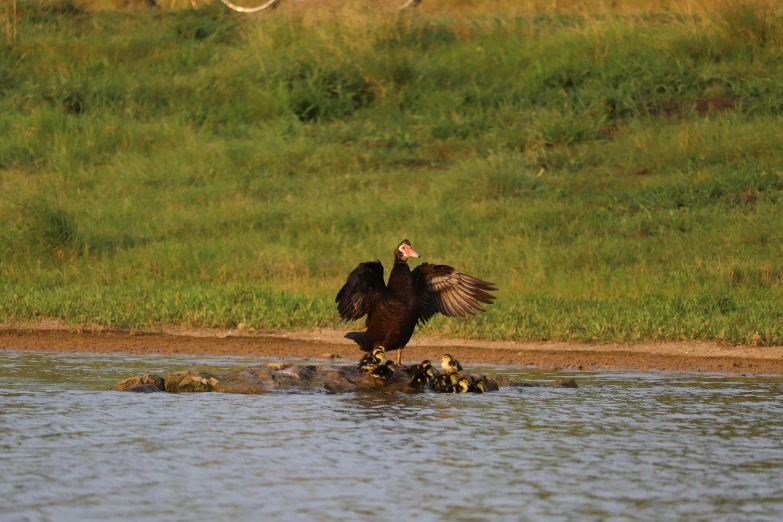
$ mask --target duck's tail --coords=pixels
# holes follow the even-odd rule
[[[352,340],[358,344],[364,351],[369,351],[364,348],[363,341],[365,332],[347,332],[344,337]]]

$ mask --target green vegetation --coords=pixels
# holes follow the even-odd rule
[[[783,16],[738,5],[714,12],[709,19],[675,14],[609,16],[498,14],[309,20],[285,8],[264,17],[242,18],[217,5],[193,10],[82,10],[71,3],[18,2],[15,35],[7,22],[0,43],[0,321],[24,321],[39,317],[61,318],[70,323],[142,328],[165,324],[232,327],[241,321],[259,329],[340,326],[332,297],[359,261],[379,258],[388,265],[396,243],[407,236],[426,261],[447,263],[500,285],[499,299],[489,312],[469,321],[437,318],[425,332],[493,338],[601,340],[700,339],[764,345],[783,343],[783,156]]]

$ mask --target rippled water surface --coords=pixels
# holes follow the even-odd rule
[[[512,388],[484,395],[388,394],[273,394],[257,396],[214,394],[134,394],[106,391],[121,378],[148,371],[166,372],[197,368],[216,370],[258,363],[259,359],[0,353],[0,520],[386,520],[773,521],[783,520],[783,379],[672,374],[558,372],[496,368],[480,369],[517,379],[548,381],[556,377],[576,377],[580,389]]]

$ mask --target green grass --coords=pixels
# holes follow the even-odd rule
[[[427,262],[446,263],[500,286],[497,303],[472,321],[437,318],[424,331],[461,337],[611,341],[698,339],[753,344],[783,344],[783,160],[783,18],[737,5],[702,21],[671,14],[640,16],[513,15],[437,16],[310,22],[289,12],[244,19],[219,6],[190,10],[84,11],[67,3],[19,2],[17,38],[5,32],[0,52],[0,323],[51,317],[71,323],[140,328],[169,324],[231,327],[242,321],[256,328],[342,327],[332,300],[348,273],[361,261],[379,258],[389,267],[393,248],[406,236]]]

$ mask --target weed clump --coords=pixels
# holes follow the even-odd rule
[[[17,9],[19,15],[24,17],[34,23],[46,24],[53,23],[60,23],[63,18],[67,19],[82,15],[86,12],[72,0],[53,0],[51,1],[35,1],[19,2]]]
[[[375,37],[375,48],[379,50],[390,50],[413,49],[423,52],[430,50],[437,46],[447,46],[453,44],[457,39],[454,29],[443,22],[435,20],[414,21],[399,19],[392,26],[387,28]]]
[[[230,43],[236,41],[238,35],[239,23],[235,17],[216,6],[185,13],[176,13],[176,20],[174,27],[177,35],[181,38],[187,40],[202,41],[207,40],[222,43]]]
[[[724,37],[729,41],[735,42],[739,45],[751,45],[758,48],[764,48],[770,46],[777,46],[781,44],[783,33],[779,20],[775,19],[768,13],[745,2],[735,1],[726,8],[718,11],[715,17]]]
[[[28,240],[33,246],[53,251],[68,249],[78,250],[81,243],[81,235],[74,215],[57,204],[47,200],[42,199],[33,202],[24,207],[27,223],[26,233]]]
[[[284,82],[288,91],[288,101],[290,109],[303,122],[334,119],[348,116],[358,109],[370,106],[375,99],[375,94],[369,82],[364,78],[359,67],[352,64],[337,62],[320,63],[312,59],[296,61],[284,75]]]

